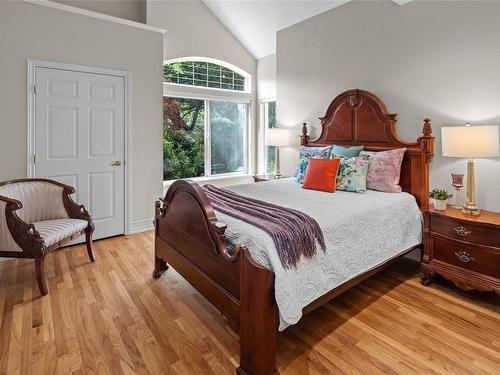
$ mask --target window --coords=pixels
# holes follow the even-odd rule
[[[163,139],[164,161],[163,168],[164,180],[219,175],[230,173],[247,173],[247,110],[248,104],[239,102],[217,100],[164,97],[164,120]]]
[[[176,84],[202,87],[245,92],[243,91],[249,91],[247,87],[247,77],[230,68],[210,62],[204,61],[181,61],[177,62],[164,63],[164,78],[165,82]]]
[[[169,180],[182,178],[203,176],[205,172],[205,100],[163,97],[164,108],[163,113],[163,168],[164,180]]]
[[[210,107],[210,124],[211,156],[210,160],[211,174],[219,174],[245,171],[245,149],[246,127],[247,121],[246,104],[234,102],[216,101],[209,101]]]
[[[264,135],[265,133],[265,129],[276,128],[276,103],[277,102],[273,101],[263,103],[264,111]],[[264,164],[264,173],[274,173],[276,170],[276,146],[265,146],[265,141],[264,143],[265,150],[264,153],[265,157]]]
[[[248,131],[250,94],[250,75],[236,67],[218,60],[197,57],[164,62],[164,82],[163,149],[163,170],[164,180],[200,177],[220,176],[230,174],[248,173],[249,137]]]

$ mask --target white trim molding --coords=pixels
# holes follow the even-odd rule
[[[33,59],[28,59],[27,64],[27,170],[27,177],[31,178],[36,176],[36,166],[34,158],[36,148],[35,131],[35,94],[34,87],[36,83],[36,68],[48,68],[106,75],[116,76],[124,78],[124,95],[125,99],[124,112],[125,129],[124,152],[124,197],[124,234],[128,235],[132,226],[130,214],[131,200],[131,177],[130,173],[131,167],[131,86],[131,72],[97,67],[52,62]]]
[[[146,219],[135,221],[130,223],[130,225],[128,229],[128,234],[134,234],[149,231],[154,230],[154,222],[153,218],[148,218],[150,219]]]
[[[394,0],[392,1],[401,6],[406,4],[414,0]]]
[[[162,33],[162,34],[166,33],[166,30],[161,28],[138,22],[92,11],[56,2],[47,0],[21,0],[28,3],[29,3],[38,5],[69,12],[99,19],[120,24],[150,31]]]
[[[163,85],[163,96],[184,98],[188,99],[209,100],[227,101],[245,103],[251,103],[252,99],[252,95],[248,93],[208,88],[176,84],[164,82]]]

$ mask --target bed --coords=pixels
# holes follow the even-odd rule
[[[229,188],[234,192],[300,210],[317,220],[325,234],[327,250],[293,270],[283,270],[274,256],[272,240],[257,228],[214,210],[202,188],[194,182],[182,180],[173,183],[162,200],[156,201],[155,236],[155,263],[153,277],[159,277],[171,265],[227,318],[228,324],[240,336],[240,364],[237,374],[267,375],[276,373],[276,336],[279,331],[298,321],[300,317],[328,302],[336,296],[367,278],[420,245],[422,240],[420,210],[427,208],[429,165],[433,156],[433,139],[430,119],[424,119],[422,135],[414,142],[404,142],[395,134],[396,114],[390,114],[381,99],[367,91],[355,89],[346,91],[334,98],[321,120],[322,132],[318,139],[311,140],[305,123],[300,136],[301,145],[308,146],[339,145],[343,146],[364,145],[367,151],[381,151],[404,147],[408,148],[402,163],[400,183],[404,193],[384,193],[372,191],[362,194],[337,191],[322,210],[321,202],[326,193],[307,191],[290,179]],[[345,214],[328,217],[331,210]],[[383,236],[383,230],[390,232],[392,236]],[[366,229],[356,232],[356,226]]]

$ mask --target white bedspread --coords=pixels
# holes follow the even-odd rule
[[[302,211],[315,219],[323,230],[326,244],[326,253],[318,246],[317,256],[309,260],[302,260],[297,269],[284,269],[281,263],[271,237],[261,229],[222,213],[216,212],[218,219],[227,225],[226,236],[229,241],[247,246],[254,260],[261,265],[275,271],[275,295],[280,315],[280,331],[298,322],[302,315],[302,309],[311,302],[336,287],[400,254],[405,250],[421,243],[422,216],[413,196],[406,193],[388,193],[369,191],[365,194],[337,191],[333,194],[304,189],[292,179],[283,179],[269,182],[235,186],[228,189],[246,196]]]

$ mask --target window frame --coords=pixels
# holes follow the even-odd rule
[[[268,158],[267,147],[265,143],[266,134],[266,130],[268,125],[268,108],[269,103],[276,103],[276,97],[269,98],[259,99],[260,109],[260,123],[259,127],[260,133],[260,146],[258,151],[260,156],[259,159],[259,163],[261,167],[258,169],[264,174],[268,174],[272,172],[267,170],[268,164]]]
[[[204,95],[192,93],[177,92],[169,90],[164,85],[163,96],[174,98],[204,100],[204,176],[188,177],[190,179],[214,179],[226,177],[231,177],[248,175],[250,162],[251,136],[251,121],[250,117],[251,109],[251,100],[244,95],[234,96]],[[211,137],[210,114],[210,101],[220,101],[240,103],[245,105],[245,128],[244,135],[244,166],[243,171],[214,174],[211,173]],[[164,184],[169,184],[176,180],[164,180]],[[243,92],[230,91],[236,93],[241,93]],[[187,86],[192,88],[197,86]]]

